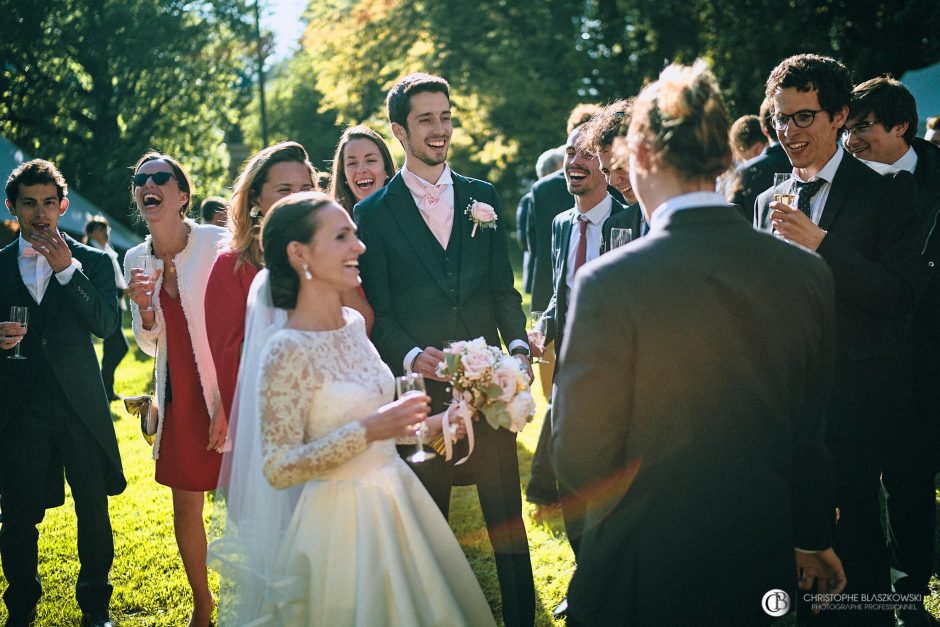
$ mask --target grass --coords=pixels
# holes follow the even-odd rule
[[[142,439],[137,422],[126,414],[121,403],[113,403],[111,407],[128,484],[126,492],[109,500],[115,547],[115,560],[110,574],[114,590],[111,606],[112,618],[121,626],[176,627],[187,623],[191,609],[189,589],[176,546],[173,529],[170,489],[154,483],[151,449]],[[76,550],[76,525],[71,496],[67,489],[65,506],[47,511],[40,528],[40,556],[39,573],[45,591],[38,607],[37,626],[62,627],[79,624],[80,612],[73,593],[79,567]],[[563,625],[553,620],[550,613],[565,595],[574,567],[573,556],[565,537],[560,515],[536,524],[531,517],[533,506],[524,501],[524,511],[537,595],[537,626]],[[502,623],[495,567],[474,487],[456,487],[452,495],[450,522],[497,618]],[[116,372],[116,393],[123,395],[136,395],[148,392],[153,361],[135,346],[132,335],[127,331],[131,350]],[[533,391],[539,405],[535,420],[519,437],[518,449],[522,487],[526,484],[546,404],[537,380]],[[927,608],[940,619],[940,581],[934,579]],[[218,594],[219,577],[210,571],[210,582],[214,593]],[[0,603],[0,622],[6,620],[6,608]],[[7,586],[0,573],[0,590]]]

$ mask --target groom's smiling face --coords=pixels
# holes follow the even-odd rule
[[[393,123],[393,132],[402,144],[408,159],[417,159],[430,166],[437,166],[446,161],[451,136],[453,131],[449,98],[443,92],[420,92],[409,97],[410,110],[406,119],[406,127]]]

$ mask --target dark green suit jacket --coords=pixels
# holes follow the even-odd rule
[[[28,331],[19,348],[27,360],[17,361],[5,359],[11,351],[0,351],[0,379],[4,386],[4,399],[0,407],[0,438],[11,421],[29,419],[20,410],[26,396],[37,384],[36,377],[50,370],[75,412],[101,447],[99,452],[85,451],[85,455],[102,454],[106,459],[108,493],[114,495],[123,492],[126,484],[108,402],[102,381],[98,360],[92,342],[92,335],[105,338],[118,328],[120,317],[112,261],[105,253],[79,243],[64,235],[74,258],[83,265],[64,286],[51,276],[41,304],[37,304],[24,284],[18,266],[18,239],[0,250],[0,315],[7,316],[11,305],[28,306],[30,311]],[[64,488],[62,466],[50,466],[50,475],[57,472],[57,478],[49,483],[48,507],[61,504],[60,496]]]
[[[507,224],[503,219],[497,192],[489,183],[464,177],[452,172],[455,202],[453,228],[446,251],[440,246],[421,216],[411,194],[398,173],[385,187],[358,204],[354,209],[360,237],[368,249],[360,258],[360,270],[366,296],[376,315],[371,338],[383,359],[397,373],[402,373],[404,356],[414,348],[442,347],[445,341],[484,337],[491,346],[526,338],[525,317],[521,305],[521,297],[514,287],[514,277],[507,249]],[[472,237],[472,224],[465,212],[472,200],[488,203],[495,208],[499,216],[496,229],[479,228]]]

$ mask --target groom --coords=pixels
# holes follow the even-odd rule
[[[393,132],[403,146],[406,159],[401,171],[385,187],[354,207],[360,238],[368,248],[359,261],[365,293],[376,314],[371,337],[383,359],[398,374],[415,371],[426,378],[434,412],[441,412],[450,396],[445,381],[435,373],[446,341],[484,337],[489,345],[499,345],[501,338],[528,368],[528,349],[520,294],[513,287],[513,273],[509,262],[505,223],[498,219],[494,228],[474,228],[464,210],[474,201],[490,204],[499,213],[499,200],[492,184],[460,176],[448,168],[446,159],[452,132],[449,86],[445,79],[425,74],[412,74],[401,79],[387,94],[387,109]],[[526,535],[521,514],[521,496],[515,434],[505,429],[494,430],[485,422],[475,423],[475,448],[469,460],[459,467],[439,457],[412,467],[446,517],[452,485],[476,484],[495,557],[506,626],[534,624],[534,589]],[[467,438],[455,444],[454,461],[466,455]]]

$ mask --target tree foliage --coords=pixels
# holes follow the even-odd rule
[[[404,73],[421,70],[441,74],[451,81],[457,124],[450,161],[457,170],[494,181],[509,200],[514,200],[540,152],[563,142],[566,113],[579,101],[603,102],[633,95],[668,63],[704,57],[712,62],[734,114],[756,112],[762,98],[764,81],[774,65],[790,54],[813,52],[834,56],[848,65],[858,81],[887,72],[897,76],[940,60],[940,38],[930,35],[940,31],[940,5],[934,0],[782,0],[479,0],[475,2],[420,0],[317,0],[309,4],[304,63],[316,81],[318,109],[344,123],[370,121],[387,134],[383,108],[385,91]]]
[[[225,129],[235,120],[235,102],[244,97],[237,87],[242,70],[248,29],[242,16],[247,14],[243,0],[207,0],[192,2],[181,0],[2,0],[0,30],[0,132],[28,151],[56,162],[71,183],[105,210],[128,222],[128,169],[147,148],[154,148],[176,155],[194,174],[196,189],[214,191],[226,184],[226,154],[222,142]]]

